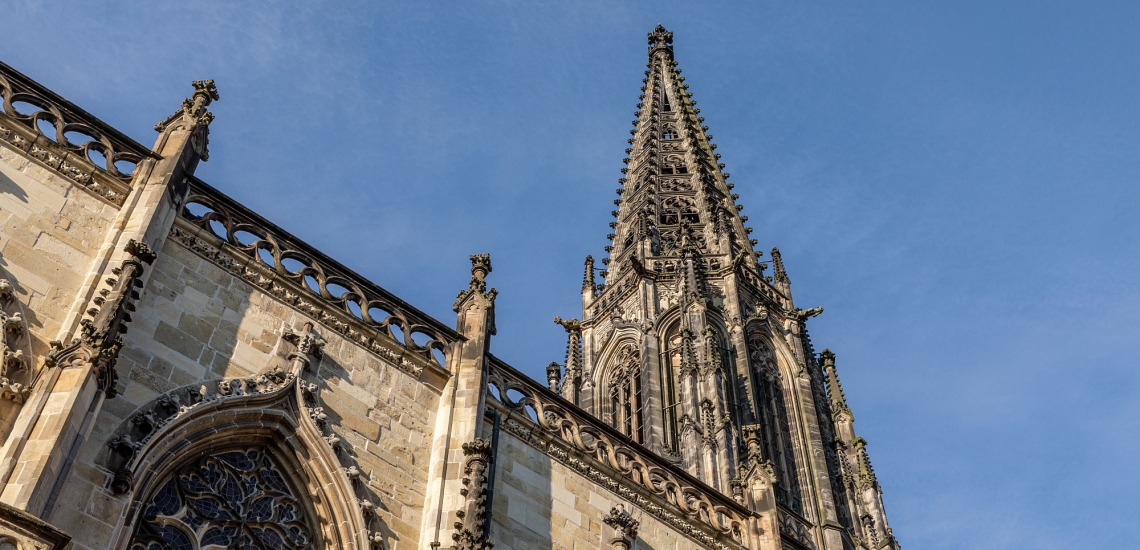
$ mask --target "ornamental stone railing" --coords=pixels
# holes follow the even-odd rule
[[[137,166],[144,158],[157,156],[152,151],[85,111],[5,64],[0,64],[0,140],[58,172],[88,191],[117,206],[122,205],[130,188],[130,183]]]
[[[752,513],[747,509],[561,397],[540,383],[521,373],[497,358],[490,355],[488,373],[489,406],[501,409],[506,417],[504,428],[529,443],[542,448],[552,457],[613,492],[682,533],[711,548],[727,550],[746,546],[747,521]]]
[[[418,369],[390,353],[375,337],[380,336],[405,348],[406,353],[444,368],[453,344],[463,338],[451,328],[409,304],[196,178],[191,178],[189,192],[171,236],[192,250],[207,257],[255,285],[275,295],[366,348],[394,360],[400,368],[412,367],[417,375]]]

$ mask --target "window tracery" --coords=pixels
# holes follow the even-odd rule
[[[660,225],[676,225],[682,221],[690,223],[700,223],[700,218],[696,208],[693,202],[683,197],[669,197],[663,201],[659,217],[659,221]]]
[[[641,400],[641,360],[640,351],[632,345],[627,344],[618,352],[610,369],[604,386],[609,396],[609,409],[610,425],[636,441],[641,442]]]
[[[683,240],[681,232],[677,231],[663,231],[660,238],[661,248],[661,254],[667,254],[677,250],[681,247]],[[703,232],[697,231],[687,235],[695,245],[701,248],[707,248],[706,238]]]
[[[128,546],[128,550],[217,550],[226,549],[249,550],[301,550],[315,547],[314,531],[295,492],[285,478],[278,464],[262,448],[225,451],[206,455],[176,470],[164,483],[145,506],[137,528]]]
[[[686,162],[682,158],[676,157],[668,157],[663,160],[660,168],[660,172],[662,175],[683,174],[689,174]]]
[[[687,192],[692,191],[692,187],[688,179],[664,179],[661,183],[661,188],[663,192]]]
[[[775,486],[776,499],[778,503],[802,515],[803,508],[792,444],[790,426],[781,379],[773,352],[757,329],[749,333],[748,344],[751,366],[756,389],[756,398],[760,415],[762,457],[772,463],[778,481]]]

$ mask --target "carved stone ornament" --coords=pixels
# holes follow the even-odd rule
[[[178,243],[229,273],[247,282],[408,373],[418,377],[425,366],[433,364],[442,369],[452,345],[460,338],[454,330],[404,302],[390,292],[323,255],[316,249],[284,231],[199,180],[191,179],[189,194],[170,234],[171,241]],[[244,231],[256,235],[256,240],[238,239]],[[290,262],[300,262],[304,267],[296,268]]]
[[[486,276],[492,272],[491,260],[489,253],[470,255],[471,267],[471,279],[469,283],[469,288],[459,292],[453,307],[456,312],[460,311],[461,304],[471,296],[478,296],[489,305],[493,305],[498,291],[492,287],[489,291],[486,286]]]
[[[22,306],[15,294],[12,284],[9,279],[0,279],[0,401],[0,419],[10,421],[31,392],[31,385],[35,377],[31,364],[31,341],[22,312]],[[5,434],[0,434],[1,441]]]
[[[611,508],[609,512],[602,520],[607,529],[602,541],[612,545],[613,550],[630,550],[636,538],[640,524],[623,506],[619,505]]]
[[[319,383],[304,379],[307,367],[316,363],[323,339],[307,322],[299,329],[285,329],[274,359],[258,375],[212,381],[173,390],[140,407],[132,418],[123,422],[107,444],[107,459],[103,463],[113,476],[109,487],[117,494],[131,493],[137,484],[158,483],[157,489],[137,491],[142,512],[126,547],[135,550],[166,548],[313,548],[315,540],[329,541],[330,529],[340,543],[330,547],[381,550],[392,533],[376,513],[368,488],[374,480],[357,466],[351,452],[341,449],[341,442],[321,404]],[[191,427],[212,417],[247,418],[249,423],[230,426],[236,430],[267,431],[271,419],[285,419],[276,426],[290,432],[261,437],[242,447],[211,450],[160,480],[153,479],[155,457],[169,456],[171,446],[194,445],[184,434],[197,430],[224,435],[213,424]],[[290,482],[291,467],[257,445],[275,446],[284,441],[305,446],[304,460],[321,462],[307,475],[325,475],[319,486],[324,495],[314,500]],[[316,521],[305,501],[333,507],[328,523]]]
[[[66,346],[57,341],[53,341],[45,362],[48,367],[60,367],[65,368],[87,365],[93,369],[100,390],[104,391],[107,398],[114,398],[116,393],[117,374],[114,367],[119,353],[123,345],[122,334],[126,333],[143,283],[141,278],[145,266],[154,262],[156,255],[147,245],[131,239],[124,248],[128,255],[119,267],[112,269],[112,276],[105,279],[105,286],[92,301],[92,306],[86,312],[89,316],[81,321],[80,336]]]
[[[137,166],[145,158],[154,156],[153,152],[106,124],[67,102],[39,84],[0,63],[0,139],[66,177],[88,191],[116,205],[122,204]]]
[[[454,524],[455,531],[452,536],[455,543],[453,550],[490,550],[494,545],[489,539],[489,524],[487,494],[487,469],[493,457],[493,450],[489,441],[477,438],[470,442],[463,444],[462,449],[466,459],[464,471],[463,486],[459,493],[466,498],[464,509],[455,512],[458,519]]]

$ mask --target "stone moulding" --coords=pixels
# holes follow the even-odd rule
[[[78,184],[86,190],[115,205],[122,205],[137,165],[147,158],[157,158],[156,153],[5,64],[0,63],[0,97],[3,101],[0,116],[0,139]]]
[[[149,500],[159,481],[187,458],[217,448],[266,446],[273,448],[278,458],[292,460],[288,467],[309,480],[303,484],[314,495],[308,506],[315,507],[313,518],[322,518],[318,527],[326,547],[359,550],[379,550],[384,537],[370,528],[370,507],[357,497],[356,486],[362,474],[354,464],[343,468],[345,460],[320,406],[317,384],[304,380],[304,362],[294,361],[292,368],[271,367],[252,377],[220,380],[201,386],[198,391],[185,387],[169,392],[147,404],[116,430],[116,434],[107,444],[109,456],[105,466],[113,473],[109,486],[116,495],[130,495],[131,505],[127,509],[111,547],[126,547],[121,543],[134,532],[142,511],[140,504]]]
[[[503,413],[507,430],[521,439],[705,546],[721,550],[743,548],[747,543],[744,539],[751,512],[618,432],[495,357],[489,356],[488,383],[495,388],[488,403]],[[516,399],[509,394],[521,395]]]
[[[4,113],[0,111],[0,142],[5,144],[38,163],[60,174],[81,188],[102,200],[116,207],[122,206],[130,189],[128,185],[94,166],[90,161],[74,153],[64,151],[56,144],[38,132],[26,128],[15,122]]]
[[[0,502],[0,548],[26,550],[62,550],[70,544],[71,536],[45,521],[25,511],[5,503]]]

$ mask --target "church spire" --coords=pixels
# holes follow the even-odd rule
[[[647,258],[679,255],[683,238],[682,224],[690,225],[696,251],[703,255],[727,256],[729,261],[739,256],[756,257],[749,234],[752,230],[743,225],[747,218],[742,216],[726,172],[704,120],[673,56],[673,34],[659,24],[648,36],[648,60],[632,130],[618,193],[616,219],[611,225],[609,258],[605,258],[607,282],[618,279],[630,267],[632,257],[645,266]]]
[[[557,319],[568,330],[565,373],[560,380],[557,365],[548,370],[548,385],[558,386],[564,398],[727,496],[750,471],[767,486],[749,504],[755,510],[771,510],[777,504],[793,513],[837,523],[850,493],[828,477],[840,474],[840,461],[820,451],[836,443],[857,477],[865,458],[854,455],[854,431],[829,350],[817,362],[806,334],[805,320],[820,313],[821,308],[796,309],[780,252],[774,248],[771,262],[759,263],[759,255],[713,139],[674,57],[673,34],[660,25],[648,34],[648,58],[609,231],[606,257],[599,258],[601,281],[595,281],[592,259],[588,257],[583,281],[581,322]],[[834,535],[821,550],[845,548]],[[769,263],[774,270],[771,279],[763,275]],[[877,515],[875,525],[886,525]]]

